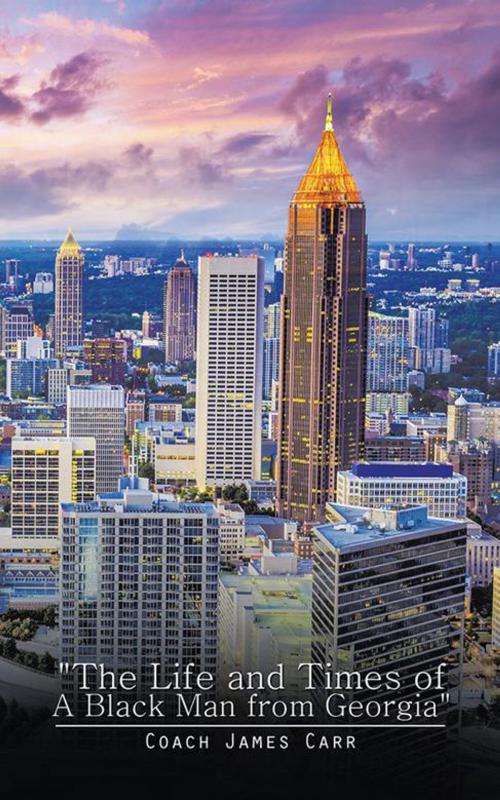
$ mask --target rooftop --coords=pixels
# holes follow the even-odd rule
[[[335,503],[327,503],[327,515],[331,521],[314,527],[315,533],[339,551],[357,550],[361,547],[384,544],[390,539],[406,539],[409,535],[413,536],[456,527],[460,524],[464,528],[466,523],[427,517],[427,506],[392,507],[373,509],[343,505]]]
[[[437,479],[453,478],[453,465],[430,462],[361,462],[352,466],[350,473],[359,478],[414,478]],[[348,470],[341,474],[349,474]]]
[[[212,502],[181,502],[164,499],[160,496],[147,491],[139,490],[126,490],[122,492],[107,493],[100,495],[99,500],[82,503],[61,503],[62,510],[66,513],[132,513],[191,514],[203,514],[209,516],[216,516],[216,509]]]
[[[268,628],[282,640],[290,640],[296,644],[303,639],[310,642],[310,612],[312,600],[312,584],[311,575],[289,576],[235,574],[223,573],[220,577],[220,582],[226,589],[244,597],[244,605],[254,611],[254,621],[259,627]]]

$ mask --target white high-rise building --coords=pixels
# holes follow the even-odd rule
[[[178,665],[194,664],[196,673],[207,670],[215,675],[216,663],[218,557],[218,515],[212,503],[180,503],[167,501],[145,489],[142,481],[136,479],[115,495],[84,504],[68,503],[62,505],[61,592],[60,621],[62,659],[71,663],[84,662],[100,663],[113,670],[132,669],[137,676],[139,693],[152,685],[152,663],[158,663],[162,683]],[[65,690],[71,691],[77,680],[73,673],[66,681]]]
[[[199,487],[218,486],[259,478],[261,469],[261,419],[264,278],[265,261],[259,257],[212,256],[199,258],[198,281],[197,382],[196,422],[197,482]]]
[[[123,386],[101,384],[97,385],[77,386],[67,386],[67,428],[69,436],[93,436],[96,441],[96,490],[98,494],[117,491],[119,480],[123,473],[123,457],[125,422],[124,393]]]
[[[500,379],[500,342],[496,342],[488,346],[488,382],[495,384]]]
[[[280,325],[280,303],[274,303],[264,309],[264,339],[263,362],[263,399],[268,400],[272,400],[272,392],[273,382],[277,383],[279,375]]]
[[[16,356],[19,359],[48,359],[53,355],[50,341],[44,339],[38,336],[31,336],[24,340],[18,340]]]
[[[33,285],[33,294],[48,294],[54,291],[53,275],[50,273],[42,272],[36,273]]]
[[[79,438],[39,437],[22,438],[15,436],[12,441],[12,473],[11,506],[12,533],[14,537],[31,538],[57,538],[60,532],[59,517],[59,504],[63,502],[86,502],[94,499],[96,486],[96,441],[90,437]]]

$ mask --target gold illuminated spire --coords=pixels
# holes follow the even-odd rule
[[[80,253],[81,249],[72,231],[71,225],[69,227],[66,236],[59,249],[59,253],[63,252],[66,253]]]
[[[324,130],[314,157],[307,171],[301,181],[293,199],[293,203],[330,202],[351,202],[358,203],[362,202],[362,196],[353,177],[348,169],[337,142],[333,127],[332,106],[332,98],[329,94],[327,104],[327,111]]]
[[[327,113],[325,122],[325,126],[324,131],[333,131],[332,103],[332,95],[329,93],[327,103]]]

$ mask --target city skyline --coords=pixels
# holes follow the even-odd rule
[[[264,235],[279,238],[284,234],[283,208],[311,152],[311,135],[320,122],[325,94],[333,92],[336,125],[370,211],[367,233],[374,239],[489,239],[497,217],[496,163],[499,54],[495,47],[500,8],[491,0],[434,4],[385,0],[375,9],[365,2],[314,3],[306,9],[294,0],[271,4],[211,1],[202,4],[165,2],[81,2],[76,11],[55,0],[3,4],[7,23],[0,41],[0,118],[4,124],[4,162],[1,169],[0,238],[55,237],[73,220],[82,240],[112,238],[119,229],[141,237],[177,235],[252,237]]]

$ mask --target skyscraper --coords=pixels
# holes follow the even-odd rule
[[[407,387],[407,377],[409,365],[408,319],[403,317],[386,316],[378,313],[370,312],[368,326],[367,390],[371,392],[405,392]]]
[[[431,373],[449,372],[451,353],[448,348],[448,340],[449,320],[437,317],[435,308],[414,307],[409,309],[409,338],[412,354],[413,366],[418,370]]]
[[[18,349],[18,341],[24,341],[33,336],[34,332],[33,314],[31,306],[22,304],[16,304],[0,307],[0,352],[7,358],[16,358]]]
[[[494,384],[500,380],[500,342],[496,342],[488,346],[488,360],[487,377],[489,383]]]
[[[198,304],[196,438],[197,462],[197,482],[199,487],[216,486],[260,478],[261,466],[261,421],[263,340],[264,260],[258,256],[241,257],[211,256],[199,258],[199,297]]]
[[[280,308],[279,303],[274,303],[265,308],[264,315],[264,339],[263,362],[263,399],[268,400],[272,399],[273,382],[277,382],[279,377],[279,336]]]
[[[416,253],[415,243],[409,243],[407,250],[407,258],[406,265],[408,269],[413,269],[417,268]]]
[[[96,449],[95,441],[92,437],[76,438],[26,438],[14,437],[12,443],[12,532],[14,536],[26,538],[54,538],[59,536],[59,502],[85,502],[93,500],[95,496],[95,485]]]
[[[96,441],[96,490],[98,494],[117,491],[119,480],[123,472],[123,458],[125,419],[123,386],[100,384],[99,385],[67,386],[67,430],[70,437],[94,437]]]
[[[164,325],[165,359],[168,363],[194,359],[196,325],[196,290],[195,279],[192,269],[185,260],[183,250],[181,256],[170,271],[165,282],[164,295]]]
[[[5,283],[9,284],[12,280],[16,286],[19,275],[20,260],[16,259],[7,259],[5,262]]]
[[[158,663],[162,682],[180,665],[194,664],[198,672],[206,670],[216,673],[218,549],[219,520],[215,507],[209,503],[175,503],[152,494],[139,485],[93,503],[67,503],[62,506],[61,602],[60,615],[62,657],[73,662],[101,662],[109,669],[133,669],[137,675],[140,693],[152,685],[152,663]],[[71,676],[66,682],[69,691],[75,678]]]
[[[79,346],[82,342],[82,303],[84,255],[70,228],[58,251],[55,264],[55,353],[58,358],[64,357],[67,346]]]
[[[414,700],[420,696],[416,689],[415,676],[422,670],[432,673],[441,662],[448,662],[447,680],[459,667],[461,658],[461,624],[464,607],[466,551],[466,522],[428,518],[426,506],[388,509],[368,509],[331,503],[331,523],[315,526],[315,549],[313,565],[312,622],[312,664],[327,664],[334,675],[338,670],[365,675],[373,669],[385,675],[389,669],[399,673],[400,683],[396,698]],[[425,747],[430,755],[418,753],[428,767],[437,747],[442,759],[443,733],[440,729],[420,731],[400,726],[391,749],[391,755],[404,744],[409,758]],[[347,693],[348,699],[373,700],[374,694],[361,688]],[[443,721],[445,708],[441,691],[433,687],[425,696],[434,695],[439,706],[439,715]],[[377,692],[377,700],[394,699],[395,694],[386,687]],[[384,738],[387,732],[372,731],[366,745],[371,748],[379,735]],[[396,722],[390,712],[384,722]],[[393,768],[401,768],[396,758]]]
[[[83,345],[83,358],[86,366],[90,368],[92,372],[92,381],[98,383],[123,384],[125,377],[126,355],[126,343],[124,340],[112,338],[98,338],[96,339],[85,339]]]
[[[433,308],[414,307],[409,309],[409,329],[410,345],[413,349],[414,365],[417,370],[430,371],[432,367],[433,351],[435,346],[436,330],[436,310]]]
[[[290,204],[288,230],[286,241],[284,293],[281,302],[281,329],[278,476],[278,504],[279,514],[305,521],[322,520],[326,501],[334,496],[337,472],[363,456],[366,365],[366,323],[367,317],[365,208],[361,195],[339,149],[332,123],[331,97],[329,96],[325,128],[315,155]]]

